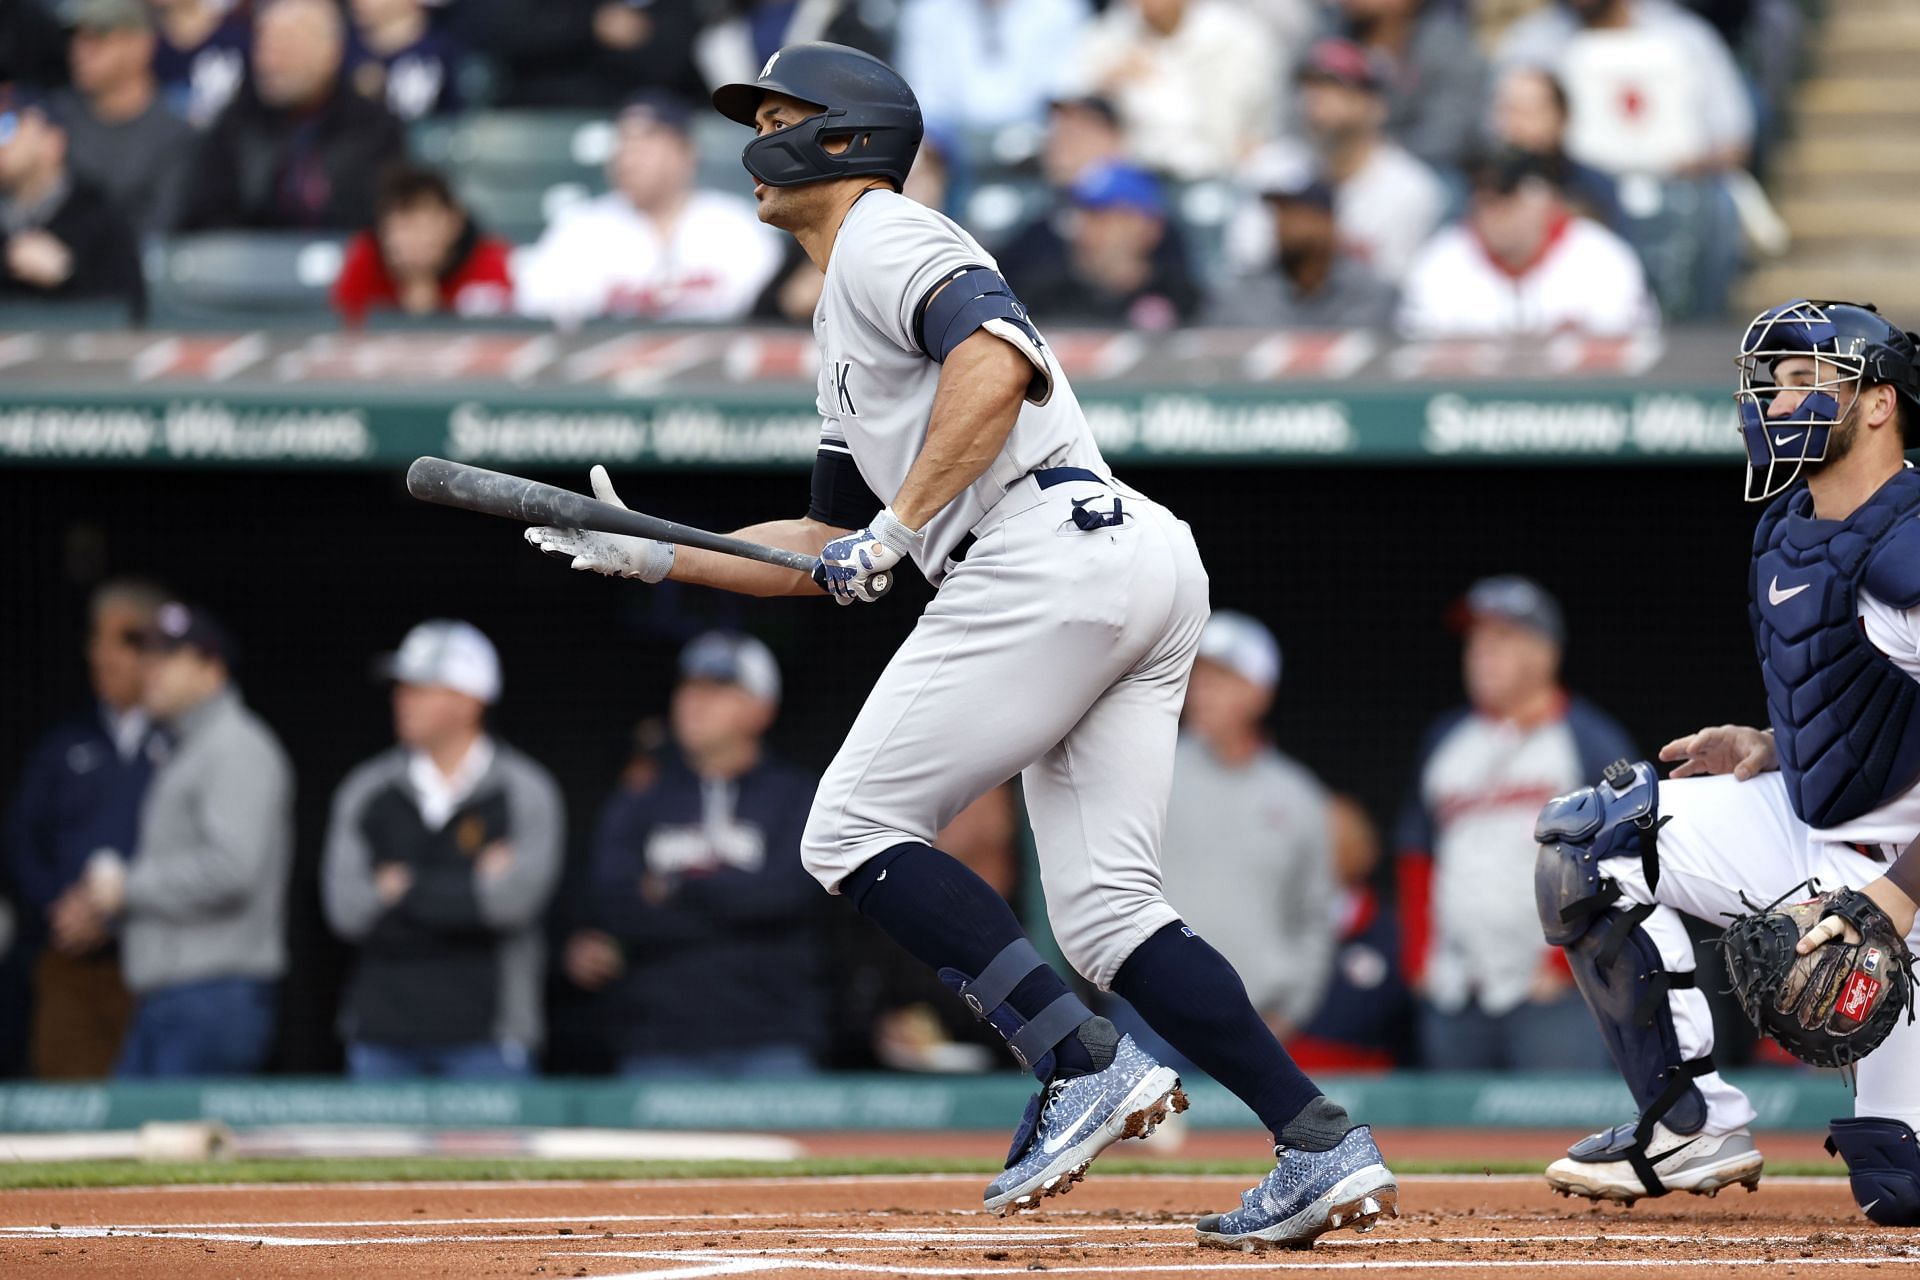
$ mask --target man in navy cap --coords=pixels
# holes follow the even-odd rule
[[[813,1070],[825,1010],[819,970],[817,886],[800,861],[800,840],[817,779],[766,754],[762,741],[777,712],[781,688],[780,669],[765,644],[743,633],[709,632],[686,645],[669,715],[677,754],[639,788],[618,790],[602,811],[592,853],[591,927],[575,933],[566,951],[566,972],[583,989],[609,990],[617,1015],[611,1034],[623,1074],[795,1075]]]
[[[286,969],[284,906],[292,855],[293,771],[275,734],[243,701],[230,676],[234,648],[226,630],[205,610],[173,601],[160,605],[142,638],[144,707],[176,740],[171,756],[156,772],[140,815],[137,857],[130,863],[106,854],[89,860],[81,895],[54,919],[55,935],[104,920],[119,922],[125,979],[138,1004],[117,1073],[129,1079],[247,1074],[264,1067],[274,1035],[277,981]]]
[[[1097,164],[1070,187],[1065,251],[1050,261],[1034,261],[1014,281],[1030,310],[1058,321],[1114,325],[1166,332],[1193,314],[1199,296],[1157,178],[1130,163]]]
[[[1539,934],[1533,882],[1535,817],[1546,800],[1577,788],[1614,760],[1635,755],[1627,733],[1603,711],[1562,687],[1559,670],[1567,633],[1560,605],[1538,583],[1513,574],[1481,579],[1456,603],[1449,621],[1464,636],[1463,673],[1469,704],[1441,718],[1428,733],[1398,838],[1405,971],[1421,1000],[1420,1043],[1426,1066],[1444,1070],[1593,1070],[1607,1058],[1558,949],[1545,945]]]
[[[1396,290],[1340,242],[1334,189],[1306,156],[1271,150],[1255,166],[1252,185],[1263,203],[1272,247],[1272,267],[1236,278],[1213,299],[1204,318],[1209,324],[1310,329],[1384,329],[1391,319]]]

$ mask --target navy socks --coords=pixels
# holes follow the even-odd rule
[[[1331,1150],[1351,1126],[1343,1110],[1330,1102],[1291,1059],[1251,1005],[1242,980],[1218,951],[1177,920],[1156,932],[1127,958],[1111,985],[1114,992],[1128,1001],[1154,1030],[1183,1055],[1247,1104],[1280,1142],[1312,1151]]]
[[[841,882],[841,893],[898,944],[937,972],[954,989],[979,978],[1008,946],[1026,937],[1012,909],[983,879],[948,854],[916,842],[898,845],[869,860]],[[1043,1083],[1055,1075],[1075,1076],[1103,1069],[1111,1062],[1117,1038],[1110,1023],[1086,1010],[1081,1027],[1029,1065]],[[1009,1039],[1061,998],[1072,994],[1058,975],[1035,956],[1037,966],[1020,979],[1004,1002],[989,1010],[975,1010]]]

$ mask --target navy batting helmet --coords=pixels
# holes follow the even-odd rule
[[[1909,415],[1920,414],[1920,354],[1914,336],[1889,322],[1869,303],[1797,300],[1765,310],[1748,326],[1737,358],[1741,375],[1736,396],[1749,465],[1747,500],[1760,501],[1789,487],[1807,464],[1825,461],[1832,431],[1844,421],[1862,387],[1887,383],[1898,392]],[[1814,357],[1813,380],[1782,387],[1776,370],[1780,361],[1792,357]],[[1790,412],[1774,413],[1774,401],[1787,392],[1804,393]],[[1842,409],[1841,393],[1849,388],[1855,393]]]
[[[722,85],[711,94],[714,107],[727,118],[752,127],[763,94],[774,91],[820,108],[820,112],[788,128],[751,140],[742,151],[743,165],[756,180],[770,186],[789,186],[841,177],[878,175],[902,187],[924,134],[919,106],[908,84],[882,60],[859,50],[827,42],[803,42],[786,47],[769,59],[755,82]],[[838,154],[825,150],[824,142],[845,139],[848,146]]]

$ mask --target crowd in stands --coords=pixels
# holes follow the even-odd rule
[[[942,982],[818,887],[801,863],[800,840],[817,779],[765,747],[781,708],[782,670],[764,643],[742,632],[709,631],[685,644],[665,714],[645,719],[597,814],[570,812],[549,769],[496,734],[489,712],[513,687],[490,640],[466,621],[424,620],[375,663],[364,697],[390,696],[391,736],[341,778],[302,778],[236,684],[236,641],[213,614],[139,580],[112,580],[95,590],[86,653],[96,702],[42,736],[10,793],[0,854],[0,905],[12,898],[12,972],[31,975],[27,1070],[43,1079],[251,1074],[269,1066],[280,1018],[332,1021],[355,1079],[521,1079],[539,1072],[556,1001],[591,1010],[592,1059],[628,1078],[796,1076],[850,1064],[840,1046],[851,1026],[857,1065],[946,1073],[1008,1068],[1004,1046]],[[1560,683],[1565,626],[1558,603],[1534,581],[1501,575],[1471,585],[1448,620],[1461,635],[1462,704],[1431,727],[1416,759],[1397,763],[1409,797],[1388,850],[1366,812],[1274,746],[1266,730],[1282,687],[1282,650],[1266,625],[1246,613],[1217,612],[1201,638],[1176,751],[1162,860],[1168,900],[1233,963],[1273,1032],[1313,1069],[1596,1070],[1606,1053],[1557,950],[1544,943],[1534,915],[1532,826],[1540,805],[1635,751],[1617,723]],[[936,838],[1025,915],[1031,914],[1016,792],[1004,785],[977,799]],[[318,895],[326,925],[352,956],[337,1008],[282,1008],[283,979],[305,962],[286,917],[291,894]],[[327,806],[317,886],[293,884],[295,790]],[[1102,997],[1115,1022],[1178,1062],[1122,1000]],[[569,829],[583,836],[584,868],[566,869]]]
[[[785,41],[830,38],[891,58],[916,87],[926,115],[933,198],[983,239],[1043,324],[1391,325],[1416,336],[1584,331],[1613,335],[1720,310],[1745,256],[1743,224],[1764,215],[1761,143],[1788,108],[1801,0],[685,0],[14,0],[0,23],[0,301],[110,297],[141,315],[140,239],[230,230],[352,237],[333,296],[350,325],[384,309],[411,315],[518,315],[549,322],[804,320],[818,287],[776,234],[757,222],[744,179],[724,163],[738,143],[704,107],[708,86],[750,76]],[[491,228],[468,196],[468,153],[436,173],[418,167],[419,132],[498,112],[596,112],[608,121],[602,196],[562,183],[544,193],[539,227]]]

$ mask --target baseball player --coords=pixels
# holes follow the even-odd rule
[[[1202,1241],[1239,1247],[1304,1243],[1337,1226],[1367,1227],[1397,1204],[1397,1188],[1370,1135],[1301,1074],[1262,1023],[1234,970],[1163,899],[1157,862],[1180,708],[1208,606],[1208,580],[1187,525],[1109,471],[1057,360],[987,253],[961,227],[899,193],[923,130],[911,88],[879,59],[836,45],[805,42],[777,52],[755,82],[724,85],[712,97],[719,112],[756,130],[743,153],[762,220],[789,231],[826,276],[814,322],[823,428],[806,516],[751,526],[741,536],[821,556],[815,576],[646,540],[551,528],[529,530],[529,540],[585,569],[655,581],[666,577],[756,595],[829,593],[841,605],[877,599],[876,577],[911,559],[939,591],[877,681],[815,796],[801,850],[810,872],[936,972],[1000,1033],[1043,1086],[1016,1132],[1006,1170],[985,1190],[988,1209],[1009,1212],[1068,1189],[1100,1151],[1184,1104],[1177,1076],[1093,1014],[1037,954],[1003,899],[930,840],[971,799],[1021,773],[1055,934],[1070,964],[1096,986],[1121,993],[1168,1042],[1246,1102],[1275,1135],[1278,1164],[1236,1211],[1200,1222]],[[594,492],[616,502],[603,469],[593,469]]]
[[[1847,1033],[1860,1023],[1912,943],[1920,879],[1920,474],[1904,463],[1903,448],[1920,442],[1920,371],[1915,337],[1855,304],[1794,301],[1761,313],[1742,339],[1737,400],[1749,458],[1748,500],[1774,498],[1759,523],[1749,575],[1752,618],[1771,727],[1711,727],[1667,743],[1659,757],[1678,766],[1661,782],[1649,763],[1613,765],[1602,785],[1550,801],[1539,819],[1538,908],[1549,941],[1561,946],[1641,1112],[1636,1120],[1583,1140],[1545,1171],[1553,1188],[1582,1197],[1628,1201],[1678,1190],[1709,1194],[1734,1183],[1757,1186],[1764,1163],[1748,1129],[1756,1114],[1747,1097],[1714,1072],[1711,1024],[1680,913],[1719,923],[1794,894],[1809,880],[1854,904],[1845,919],[1816,909],[1788,958],[1858,941],[1871,920],[1883,928],[1888,950],[1858,947],[1860,969],[1824,988],[1769,992],[1776,1009],[1826,1000],[1824,1029]],[[1874,1222],[1920,1226],[1920,1027],[1894,1017],[1891,1031],[1857,1063],[1856,1116],[1832,1121],[1829,1146],[1847,1161],[1857,1202]]]

